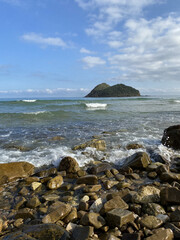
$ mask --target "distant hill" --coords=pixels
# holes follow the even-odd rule
[[[140,92],[136,89],[132,87],[124,85],[125,84],[118,84],[111,86],[105,83],[104,83],[97,85],[89,94],[84,97],[127,97],[140,96]]]

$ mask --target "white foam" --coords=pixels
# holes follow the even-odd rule
[[[105,109],[107,106],[107,104],[99,103],[87,103],[85,104],[88,109],[91,110],[98,110]]]
[[[35,112],[26,112],[22,114],[32,115],[36,115],[41,114],[49,111],[39,111]]]
[[[21,101],[25,102],[29,102],[30,103],[38,101],[34,99],[30,100],[26,99]]]
[[[180,103],[180,100],[174,100],[175,103]]]

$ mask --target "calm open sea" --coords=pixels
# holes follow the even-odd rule
[[[140,151],[154,152],[159,153],[170,159],[173,154],[180,155],[180,152],[174,152],[161,145],[161,139],[163,134],[163,130],[171,125],[180,124],[180,97],[169,97],[165,96],[157,97],[146,96],[144,97],[122,98],[88,98],[46,99],[0,99],[0,162],[23,161],[27,161],[32,163],[37,166],[54,163],[56,166],[63,156],[71,156],[75,158],[81,166],[93,160],[99,160],[104,157],[107,161],[113,162],[119,164],[128,156],[139,150],[126,150],[125,146],[130,143],[138,143],[143,145],[145,149],[140,149]],[[91,139],[94,135],[99,136],[107,142],[107,149],[106,153],[101,153],[90,147],[83,151],[73,151],[72,147]],[[56,136],[61,136],[65,139],[55,141],[51,139]]]

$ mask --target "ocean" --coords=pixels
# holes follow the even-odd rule
[[[54,164],[56,167],[64,156],[70,156],[75,158],[81,166],[93,161],[103,160],[117,164],[122,164],[127,157],[138,151],[144,151],[151,153],[160,154],[170,161],[173,156],[179,156],[180,152],[168,149],[160,143],[164,129],[172,125],[180,124],[180,96],[140,96],[142,97],[122,98],[74,98],[44,99],[0,99],[0,163],[19,161],[26,161],[31,163],[38,167],[47,164]],[[84,150],[73,151],[72,148],[76,145],[93,139],[93,137],[97,137],[106,141],[107,149],[104,153],[92,148],[87,148]],[[132,150],[127,150],[126,146],[131,143],[137,143],[143,145],[143,148]]]

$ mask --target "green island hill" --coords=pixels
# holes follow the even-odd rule
[[[84,97],[129,97],[140,96],[140,92],[136,89],[132,87],[124,85],[125,84],[118,84],[111,86],[105,83],[104,83],[97,85],[89,94]]]

